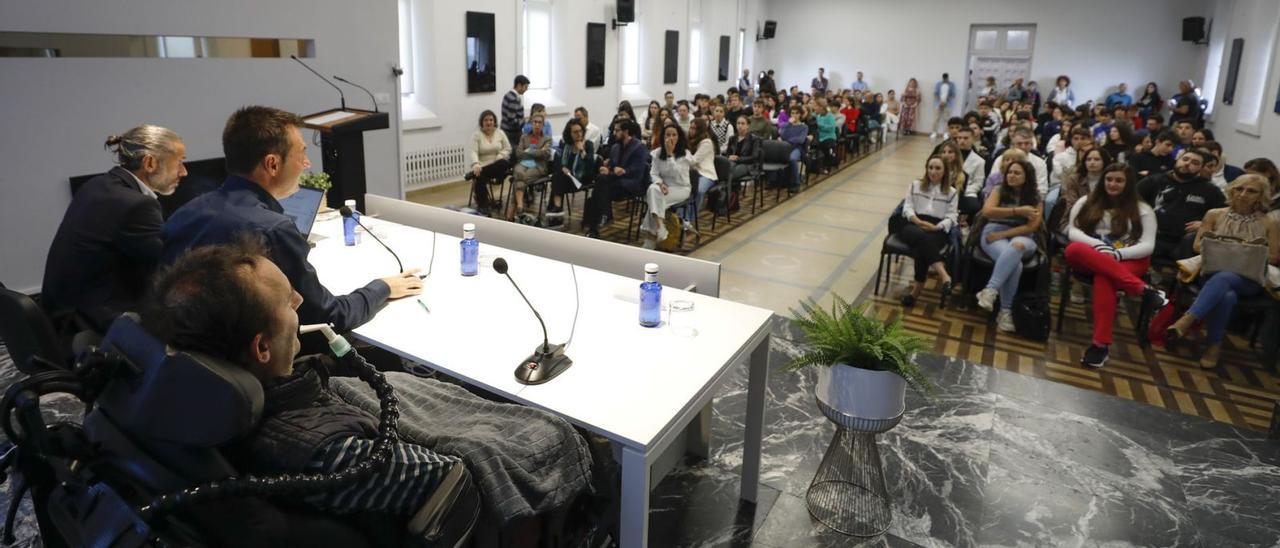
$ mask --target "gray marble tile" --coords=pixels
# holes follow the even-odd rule
[[[810,516],[804,498],[784,493],[778,499],[755,540],[754,545],[772,546],[792,548],[823,548],[827,547],[850,548],[914,547],[916,544],[890,534],[868,539],[848,536],[828,528]]]
[[[690,459],[680,465],[657,486],[651,494],[650,527],[650,546],[749,546],[779,497],[780,492],[766,485],[760,485],[757,502],[753,504],[739,500],[740,476],[701,460]]]

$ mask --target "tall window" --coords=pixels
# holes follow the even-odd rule
[[[640,81],[640,31],[638,22],[633,22],[623,27],[623,42],[622,85],[638,85]]]
[[[738,35],[738,43],[739,49],[737,59],[737,69],[736,74],[741,75],[742,71],[745,67],[745,29],[740,29]]]
[[[531,81],[530,85],[531,89],[550,89],[552,76],[551,58],[552,24],[550,1],[545,0],[525,0],[524,25],[523,29],[524,55],[523,61],[524,73]]]
[[[702,45],[700,29],[693,28],[690,32],[690,51],[689,74],[689,84],[696,84],[700,83],[700,76],[702,69],[701,65],[702,55]]]
[[[398,0],[399,26],[399,64],[404,73],[399,77],[400,86],[401,95],[412,95],[414,90],[413,33],[412,0]]]

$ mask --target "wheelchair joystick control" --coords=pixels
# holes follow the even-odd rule
[[[331,350],[335,357],[341,358],[351,351],[351,347],[348,341],[335,333],[329,324],[312,324],[299,327],[299,334],[306,334],[318,331],[325,337]]]

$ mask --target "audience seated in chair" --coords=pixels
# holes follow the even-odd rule
[[[591,237],[598,237],[600,229],[612,220],[612,201],[621,197],[632,196],[638,197],[646,191],[648,179],[648,149],[639,138],[640,130],[638,123],[631,121],[619,121],[613,125],[614,144],[610,148],[608,160],[598,170],[596,183],[584,215],[583,223]]]
[[[1155,211],[1138,197],[1135,173],[1125,164],[1114,163],[1104,168],[1101,182],[1071,205],[1068,224],[1070,242],[1065,251],[1065,258],[1070,269],[1080,274],[1093,276],[1092,318],[1094,327],[1091,346],[1084,353],[1082,364],[1087,367],[1102,367],[1108,358],[1117,299],[1116,292],[1121,291],[1129,295],[1143,295],[1144,314],[1148,317],[1156,309],[1164,304],[1164,295],[1141,279],[1150,265],[1157,238],[1157,223]]]
[[[598,169],[599,157],[597,153],[598,143],[586,138],[586,132],[579,120],[570,120],[565,127],[565,134],[562,141],[562,150],[558,163],[558,169],[553,174],[551,196],[551,202],[547,210],[549,215],[558,215],[564,211],[564,195],[581,190],[594,182]]]
[[[524,212],[526,191],[529,184],[546,175],[549,171],[548,164],[552,157],[551,138],[544,133],[545,114],[538,112],[531,116],[532,132],[523,135],[516,149],[516,162],[512,171],[514,202],[506,214],[507,221],[514,221],[517,215]]]
[[[1106,151],[1100,148],[1089,148],[1079,159],[1064,178],[1060,188],[1059,201],[1064,202],[1067,208],[1071,208],[1080,199],[1090,194],[1101,182],[1104,169],[1112,163],[1112,159]],[[1070,223],[1069,214],[1059,219],[1060,225],[1052,228],[1057,232],[1066,234]]]
[[[1208,211],[1199,226],[1194,241],[1195,253],[1205,253],[1206,236],[1232,238],[1238,241],[1217,241],[1213,253],[1235,255],[1236,259],[1255,253],[1266,253],[1266,262],[1270,264],[1280,263],[1280,223],[1266,215],[1271,197],[1269,183],[1260,175],[1248,174],[1240,177],[1228,187],[1228,206]],[[1193,304],[1168,330],[1170,340],[1186,336],[1197,321],[1205,321],[1207,326],[1204,352],[1199,363],[1202,368],[1213,368],[1217,365],[1226,328],[1238,300],[1262,293],[1264,281],[1268,289],[1276,289],[1275,279],[1257,280],[1257,272],[1249,273],[1228,270],[1205,272],[1201,279],[1203,284]],[[1200,268],[1202,272],[1209,263],[1222,261],[1227,265],[1245,263],[1225,257],[1200,255]],[[1266,248],[1245,246],[1240,243],[1261,241],[1266,241]]]
[[[467,152],[470,169],[465,178],[473,181],[472,194],[478,209],[486,217],[493,208],[489,193],[488,186],[505,178],[510,168],[508,160],[511,156],[512,148],[505,133],[497,130],[497,119],[495,113],[486,109],[481,115],[479,122],[479,128],[473,135],[467,148]]]
[[[142,125],[106,140],[105,147],[114,154],[117,165],[106,173],[91,179],[73,196],[49,248],[42,285],[41,303],[55,324],[72,330],[89,329],[101,334],[120,313],[135,309],[161,257],[162,245],[161,237],[162,209],[157,196],[173,194],[185,174],[185,142],[171,130],[153,125]],[[77,322],[85,325],[70,326]]]
[[[1000,308],[997,318],[997,329],[1004,332],[1014,332],[1013,312],[1014,298],[1017,294],[1024,260],[1038,252],[1037,236],[1042,226],[1044,203],[1030,181],[1034,180],[1034,169],[1029,162],[1019,161],[1006,166],[1004,181],[987,198],[981,213],[985,222],[980,231],[979,246],[995,264],[985,288],[976,293],[979,307],[990,312],[994,310],[995,300],[999,298]]]
[[[666,240],[668,236],[668,229],[664,220],[668,206],[682,202],[690,197],[692,189],[689,179],[694,157],[688,152],[685,136],[677,126],[666,126],[663,131],[663,146],[651,152],[651,161],[650,182],[645,195],[645,202],[648,210],[641,223],[645,249],[654,249],[658,241]]]
[[[913,306],[922,290],[928,274],[932,271],[939,279],[944,297],[952,291],[952,279],[941,251],[949,242],[949,231],[957,222],[959,192],[947,182],[951,179],[940,156],[931,156],[926,163],[926,171],[922,178],[910,182],[901,218],[894,220],[892,230],[911,248],[914,265],[914,278],[910,288],[902,297],[901,301],[904,306]]]
[[[1155,259],[1176,260],[1193,256],[1192,243],[1206,213],[1210,210],[1222,207],[1225,203],[1225,198],[1220,190],[1199,174],[1205,159],[1209,154],[1202,149],[1189,149],[1179,156],[1172,171],[1149,176],[1139,181],[1138,190],[1143,200],[1155,210],[1158,228],[1155,253]]]

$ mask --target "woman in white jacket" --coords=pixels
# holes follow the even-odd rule
[[[913,306],[920,294],[930,270],[939,278],[943,295],[948,295],[952,289],[952,279],[946,269],[946,263],[941,252],[948,242],[950,229],[956,226],[958,217],[958,192],[952,184],[946,164],[940,156],[934,155],[927,159],[925,175],[911,182],[903,204],[902,219],[896,221],[895,234],[911,249],[914,266],[914,280],[908,292],[902,296],[901,303],[906,307]]]
[[[487,186],[491,182],[505,177],[510,168],[508,159],[511,155],[512,147],[505,133],[497,130],[497,117],[493,111],[486,110],[481,113],[478,130],[474,133],[465,149],[470,169],[465,178],[473,181],[473,193],[477,206],[481,213],[487,215],[491,207]]]
[[[1093,295],[1092,306],[1093,334],[1091,346],[1085,350],[1081,365],[1095,368],[1102,367],[1108,358],[1118,290],[1130,295],[1142,294],[1145,311],[1149,313],[1165,304],[1163,293],[1144,282],[1141,277],[1148,269],[1154,249],[1157,225],[1154,210],[1139,198],[1137,190],[1137,176],[1126,164],[1114,163],[1104,169],[1101,182],[1086,196],[1079,199],[1070,210],[1068,235],[1070,242],[1065,251],[1065,259],[1075,273],[1092,275]]]
[[[668,125],[663,130],[662,146],[652,152],[651,169],[651,182],[645,197],[648,211],[641,225],[641,229],[644,234],[643,246],[647,249],[655,249],[657,241],[666,240],[668,233],[663,218],[669,206],[685,201],[693,193],[689,178],[693,160],[687,149],[686,138],[678,126]]]

